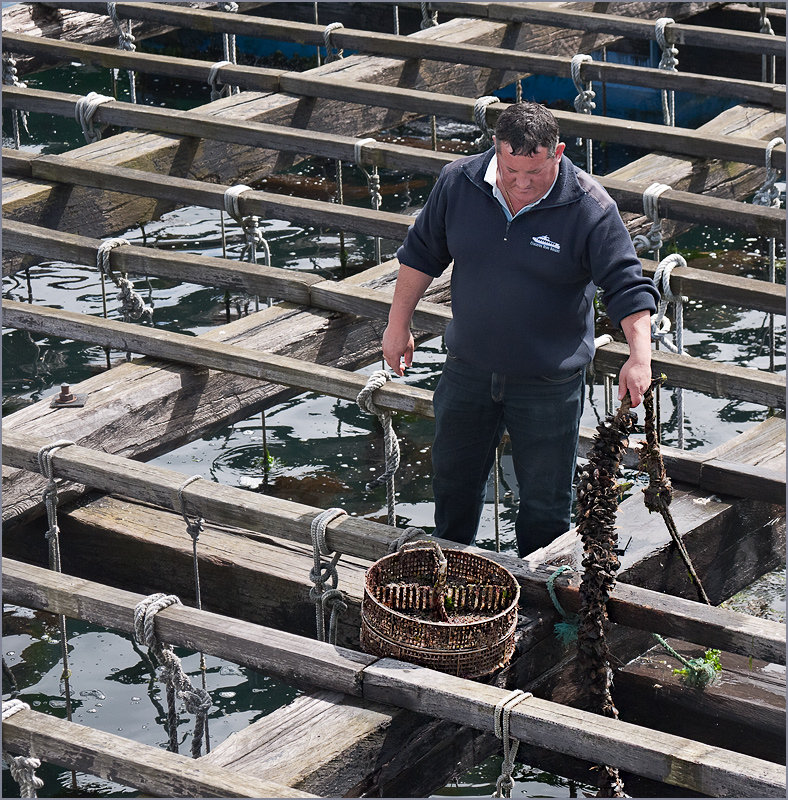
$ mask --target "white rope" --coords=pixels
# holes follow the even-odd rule
[[[639,234],[633,237],[633,245],[638,253],[649,251],[654,251],[657,255],[663,243],[662,223],[659,216],[659,198],[665,191],[672,190],[669,185],[658,183],[653,183],[643,191],[643,207],[645,216],[651,220],[652,226],[646,235]]]
[[[239,184],[226,188],[223,197],[225,212],[236,221],[242,229],[245,237],[245,243],[240,256],[241,261],[257,264],[258,247],[262,249],[264,257],[264,266],[271,266],[271,251],[270,246],[259,227],[259,217],[255,215],[242,216],[240,208],[240,196],[246,192],[253,190],[248,185]],[[255,310],[258,310],[258,300],[255,296]],[[272,298],[268,298],[268,306],[272,304]]]
[[[49,544],[49,557],[50,569],[61,572],[59,541],[59,528],[57,522],[57,506],[58,502],[57,487],[57,482],[54,476],[53,463],[53,456],[56,451],[75,444],[72,440],[59,440],[43,446],[37,451],[37,461],[40,473],[47,479],[48,483],[43,492],[42,497],[44,501],[47,513],[48,529],[45,536]]]
[[[116,297],[121,305],[121,310],[124,322],[141,319],[152,324],[153,320],[153,308],[145,303],[142,297],[134,288],[133,284],[127,277],[126,273],[122,272],[119,278],[113,273],[110,264],[110,253],[112,249],[131,244],[128,240],[121,238],[111,238],[102,241],[97,250],[97,267],[103,275],[108,276],[120,291]],[[127,353],[127,361],[130,357],[130,353]]]
[[[475,122],[481,131],[481,135],[474,141],[474,147],[489,147],[491,143],[491,139],[492,133],[488,126],[486,118],[486,110],[489,105],[500,102],[499,98],[494,96],[481,96],[475,100],[473,115]]]
[[[2,720],[4,721],[18,712],[22,710],[30,710],[30,706],[17,698],[14,698],[7,701],[3,700],[2,703]]]
[[[114,101],[113,97],[102,95],[95,92],[89,92],[87,95],[78,99],[75,106],[75,119],[80,124],[85,139],[88,144],[101,140],[101,132],[94,129],[92,120],[99,106],[105,103]]]
[[[157,672],[157,679],[168,687],[168,700],[175,695],[183,701],[187,712],[195,715],[195,721],[191,750],[193,758],[198,758],[201,753],[207,715],[212,704],[207,690],[193,687],[189,678],[183,670],[180,659],[174,654],[171,646],[162,644],[155,633],[155,617],[158,612],[172,605],[182,604],[177,596],[157,593],[147,597],[138,603],[134,612],[134,635],[137,642],[148,647],[160,666]],[[178,753],[177,736],[177,715],[172,704],[169,711],[170,743],[170,750]]]
[[[510,715],[514,707],[522,701],[533,696],[530,692],[524,692],[520,690],[515,690],[496,704],[494,711],[494,732],[496,737],[503,741],[503,758],[501,774],[496,783],[496,789],[493,796],[499,798],[509,798],[514,787],[512,776],[516,754],[519,747],[519,741],[510,737]]]
[[[309,574],[309,578],[314,584],[309,593],[310,600],[315,604],[316,614],[316,635],[318,640],[336,644],[338,618],[348,608],[344,595],[338,588],[338,577],[336,565],[341,556],[340,552],[334,552],[330,562],[326,563],[321,560],[321,556],[329,556],[333,554],[328,548],[325,537],[327,525],[333,520],[346,515],[345,511],[339,508],[330,508],[317,515],[311,523],[310,531],[313,547],[314,565]],[[326,634],[325,615],[328,607],[330,607],[328,638]],[[326,586],[328,580],[332,584],[327,590]]]
[[[776,65],[776,57],[762,54],[762,82],[774,82],[776,79],[775,73]],[[766,35],[776,35],[773,29],[770,21],[766,14],[766,3],[758,3],[760,15],[760,26],[759,33]]]
[[[128,19],[128,31],[123,29],[121,20],[118,16],[115,2],[107,2],[107,8],[108,14],[115,27],[118,34],[118,45],[120,49],[131,52],[136,51],[135,38],[132,34],[132,21]],[[131,103],[137,103],[135,74],[132,69],[128,69],[127,72],[129,79],[130,93]]]
[[[228,85],[221,83],[222,89],[219,88],[219,83],[217,78],[219,69],[226,66],[232,66],[232,62],[226,59],[218,61],[211,65],[208,75],[208,84],[211,90],[210,97],[211,101],[218,100],[227,93],[231,93],[233,88]]]
[[[41,766],[40,759],[30,756],[14,756],[4,750],[1,755],[8,764],[11,775],[19,786],[20,797],[27,798],[38,798],[37,791],[43,787],[44,781],[35,775],[35,770]],[[2,702],[2,720],[4,721],[19,711],[31,709],[29,705],[17,699]]]
[[[365,138],[354,141],[354,163],[359,166],[361,166],[362,152],[363,147],[369,144],[374,144],[378,141],[373,138]]]
[[[236,34],[223,33],[223,50],[224,58],[230,63],[237,64],[236,43]],[[220,11],[227,13],[237,13],[239,8],[237,2],[218,2],[217,6]],[[240,87],[231,87],[229,89],[229,93],[233,94],[240,91]]]
[[[327,25],[323,31],[323,35],[326,52],[326,57],[325,62],[329,63],[333,61],[342,59],[344,55],[343,49],[334,47],[331,42],[331,35],[335,30],[345,27],[341,22],[334,22]]]
[[[27,88],[27,83],[20,81],[17,76],[16,59],[13,55],[7,53],[3,53],[2,60],[3,65],[2,74],[2,83],[20,88]],[[14,108],[12,119],[15,148],[18,150],[21,146],[20,129],[20,123],[22,128],[28,137],[30,136],[27,123],[28,119],[28,112]]]
[[[369,377],[366,385],[357,396],[357,402],[361,410],[377,416],[383,428],[384,440],[385,471],[366,484],[366,490],[370,491],[380,485],[385,484],[387,492],[388,524],[396,528],[394,476],[400,465],[400,452],[399,443],[393,429],[391,412],[377,407],[373,400],[373,393],[382,387],[391,379],[391,375],[385,370],[376,370]]]
[[[753,198],[753,204],[758,205],[779,208],[780,204],[779,193],[776,184],[779,172],[772,164],[772,156],[774,148],[778,145],[786,143],[781,137],[775,137],[766,144],[765,157],[766,178],[763,184],[756,192]]]
[[[662,55],[658,67],[667,71],[676,72],[678,64],[678,50],[672,43],[668,42],[666,34],[666,26],[675,22],[672,18],[664,17],[655,21],[655,38],[662,51]],[[662,98],[663,120],[666,125],[675,126],[675,94],[673,90],[668,91],[663,89],[661,93]]]
[[[438,26],[438,11],[433,9],[430,2],[420,2],[420,6],[422,18],[420,25],[420,29],[424,30],[429,28]]]
[[[592,88],[592,84],[590,80],[583,84],[581,74],[582,63],[593,62],[592,56],[585,54],[576,54],[570,62],[570,71],[573,82],[578,93],[574,100],[574,107],[576,112],[591,115],[596,106],[594,101],[595,93]],[[589,174],[593,174],[593,142],[589,137],[586,141],[586,170]],[[578,146],[583,146],[583,137],[578,137],[576,142]]]

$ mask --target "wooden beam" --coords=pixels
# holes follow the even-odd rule
[[[109,348],[136,352],[170,361],[192,364],[347,399],[354,400],[366,383],[365,377],[341,370],[273,354],[263,354],[237,346],[213,342],[205,343],[194,337],[152,328],[9,300],[2,302],[5,325],[37,333],[74,339]],[[652,353],[653,370],[667,373],[670,385],[690,388],[717,396],[729,397],[774,407],[785,407],[785,376],[662,351]],[[390,410],[406,411],[429,417],[433,416],[431,392],[397,383],[387,383],[379,392],[379,405]],[[597,347],[593,365],[598,371],[616,373],[629,356],[628,345],[615,342]]]
[[[137,127],[176,135],[195,136],[246,145],[265,147],[301,154],[315,155],[389,169],[407,169],[434,174],[461,156],[380,142],[371,142],[360,148],[360,160],[355,153],[356,139],[324,133],[318,139],[311,132],[280,126],[217,118],[213,115],[113,101],[100,105],[94,117],[95,123]],[[659,197],[659,210],[661,217],[683,221],[723,226],[761,235],[783,238],[785,230],[784,212],[780,209],[749,204],[725,198],[716,198],[670,189]],[[3,92],[2,101],[5,107],[72,117],[80,96],[8,86]],[[595,177],[611,195],[621,210],[640,212],[643,207],[643,193],[648,186],[602,176]],[[33,156],[16,155],[9,150],[5,154],[7,171],[18,170],[28,177],[35,177],[35,172],[24,163]]]
[[[341,27],[332,32],[331,39],[336,47],[369,54],[401,58],[430,60],[509,71],[519,75],[534,73],[570,78],[570,59],[562,57],[480,45],[471,46]],[[230,15],[149,3],[122,3],[123,10],[118,9],[119,14],[212,33],[228,33],[271,40],[323,46],[325,26],[239,14]],[[663,70],[602,62],[582,66],[581,73],[583,80],[597,80],[662,89],[672,89],[735,98],[740,100],[785,108],[785,88],[753,81],[737,80],[683,72],[670,72]],[[763,36],[766,47],[776,47],[776,43]],[[100,14],[100,3],[92,6]],[[20,46],[12,40],[8,47]],[[39,48],[39,55],[48,51]],[[59,52],[55,47],[48,52]]]
[[[611,14],[560,8],[554,4],[515,2],[472,3],[468,2],[442,2],[441,7],[447,13],[481,17],[501,21],[566,27],[588,32],[601,32],[614,34],[627,38],[646,40],[654,40],[654,21]],[[785,54],[785,38],[752,32],[728,30],[723,28],[683,24],[673,22],[666,27],[666,38],[672,43],[730,50],[737,52],[772,55],[782,58]]]
[[[624,584],[617,583],[609,605],[610,619],[620,624],[702,643],[780,663],[785,661],[785,628],[781,625]],[[183,492],[189,507],[206,519],[253,530],[275,529],[282,538],[311,542],[310,525],[321,509],[278,499],[200,479],[189,484]],[[183,474],[71,444],[53,454],[54,475],[112,493],[121,485],[126,496],[179,511],[178,491],[184,482]],[[329,524],[326,535],[327,546],[330,550],[375,560],[387,554],[399,531],[390,526],[350,517],[343,517]],[[547,608],[550,602],[545,586],[552,570],[531,568],[519,558],[463,546],[498,561],[515,574],[523,589],[523,603]],[[37,452],[48,440],[3,430],[3,454],[6,465],[38,472]],[[564,608],[576,610],[579,605],[578,588],[556,582],[556,591]],[[446,547],[458,547],[455,543],[446,542]]]
[[[495,705],[510,694],[507,690],[459,678],[392,659],[380,659],[216,615],[172,605],[156,616],[157,634],[163,642],[195,648],[260,670],[261,641],[269,660],[261,668],[286,680],[326,687],[328,670],[341,666],[344,675],[354,675],[354,683],[346,693],[456,722],[487,732],[493,731]],[[510,726],[512,737],[577,757],[621,767],[653,779],[718,796],[785,796],[785,774],[783,766],[696,743],[536,698],[529,698],[511,711]],[[3,595],[9,602],[71,616],[77,609],[82,619],[126,632],[133,629],[133,608],[143,597],[8,560],[4,562]]]
[[[16,712],[2,722],[3,750],[34,757],[67,769],[77,770],[138,789],[153,796],[190,798],[197,797],[311,797],[315,796],[272,781],[243,775],[208,762],[197,760],[153,746],[127,739],[105,731],[97,730],[50,715],[29,709]]]

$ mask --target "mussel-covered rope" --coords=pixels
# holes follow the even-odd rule
[[[147,646],[150,653],[160,665],[157,671],[158,680],[166,685],[168,704],[169,750],[178,753],[176,696],[182,700],[188,713],[195,715],[195,721],[192,738],[191,753],[195,759],[200,757],[207,716],[212,704],[210,696],[205,689],[193,687],[189,678],[183,670],[180,659],[174,654],[172,647],[161,643],[155,632],[155,615],[160,611],[172,605],[181,604],[177,596],[158,593],[149,596],[136,605],[134,613],[134,636],[136,641]]]
[[[387,381],[391,380],[391,375],[385,370],[377,370],[369,376],[367,383],[357,396],[357,402],[361,410],[378,417],[383,429],[384,437],[384,445],[385,467],[384,472],[366,484],[366,490],[370,491],[380,485],[386,484],[388,519],[388,525],[396,527],[395,491],[394,478],[400,464],[400,452],[399,443],[392,424],[392,412],[378,408],[373,399],[374,392],[384,386]]]
[[[338,588],[338,575],[336,566],[342,554],[328,549],[325,536],[327,525],[332,521],[342,516],[346,516],[346,512],[339,508],[330,508],[320,513],[312,520],[310,531],[313,548],[314,565],[309,574],[309,578],[314,584],[309,593],[310,600],[316,605],[316,635],[318,640],[336,644],[337,636],[337,627],[339,616],[348,608],[344,595]],[[325,617],[327,608],[331,609],[327,636],[326,632]],[[322,561],[320,556],[332,556],[328,564]],[[330,581],[331,585],[327,590],[326,583]]]
[[[503,756],[501,774],[497,780],[496,787],[493,797],[500,798],[510,798],[514,783],[512,776],[515,759],[520,742],[510,736],[510,716],[513,708],[523,700],[533,697],[532,693],[519,690],[515,690],[497,703],[494,709],[494,732],[496,737],[502,740],[503,746]]]
[[[198,610],[202,609],[199,565],[197,548],[200,535],[204,529],[204,518],[198,514],[190,517],[187,512],[184,490],[192,483],[202,477],[198,475],[192,475],[180,486],[177,493],[178,507],[186,525],[186,531],[192,541],[192,556],[196,606]],[[200,660],[201,681],[203,690],[207,691],[207,666],[204,654],[201,650],[199,654]],[[207,716],[205,720],[205,732],[206,752],[210,752],[210,739]]]
[[[650,513],[659,512],[663,518],[673,541],[686,566],[691,579],[696,589],[700,601],[711,604],[695,569],[669,509],[672,498],[671,482],[666,473],[657,438],[654,408],[654,390],[664,381],[664,375],[654,380],[644,395],[643,401],[645,416],[644,424],[645,440],[638,449],[639,469],[649,476],[649,484],[644,490],[644,504]]]
[[[27,88],[27,83],[19,80],[17,76],[16,59],[14,56],[8,53],[3,53],[2,58],[2,83],[20,88]],[[21,145],[20,128],[24,130],[26,135],[30,136],[27,123],[28,117],[28,112],[18,109],[14,109],[12,113],[12,123],[15,149],[19,149]]]
[[[40,759],[30,756],[15,756],[3,750],[2,757],[8,764],[11,775],[19,786],[20,797],[27,798],[38,798],[37,791],[43,787],[44,781],[37,777],[34,771],[41,766]],[[30,710],[30,706],[17,698],[2,702],[2,720],[4,721],[20,711],[25,710]]]
[[[668,41],[666,27],[675,22],[672,18],[664,17],[655,21],[655,38],[662,51],[662,55],[658,67],[666,71],[675,72],[679,62],[677,58],[678,50],[673,43]],[[664,125],[675,126],[675,94],[673,90],[662,89],[661,94]]]
[[[122,23],[117,13],[115,2],[107,2],[107,12],[118,34],[118,47],[123,50],[130,52],[136,51],[135,38],[132,33],[132,21],[128,19],[128,30],[124,30]],[[129,80],[130,98],[132,103],[137,103],[136,92],[136,83],[134,70],[128,68],[127,72]]]
[[[635,419],[630,410],[631,401],[628,393],[615,416],[608,416],[598,426],[592,450],[588,455],[588,463],[581,475],[578,490],[577,529],[583,544],[583,572],[580,588],[580,598],[578,638],[578,664],[582,678],[586,710],[616,719],[618,714],[611,695],[612,675],[606,634],[607,612],[606,605],[615,584],[615,575],[620,566],[617,552],[618,538],[615,520],[618,502],[617,474]],[[601,796],[623,797],[623,787],[617,768],[601,765],[599,771]]]
[[[578,54],[572,57],[570,64],[571,77],[578,93],[574,100],[574,107],[576,112],[591,115],[596,106],[594,100],[596,95],[592,88],[593,84],[590,80],[583,83],[581,74],[582,64],[593,61],[592,56],[585,54]],[[585,141],[586,147],[586,170],[587,174],[593,174],[593,140],[587,137]],[[578,146],[583,146],[583,137],[578,137],[576,141]]]
[[[477,98],[475,102],[473,111],[474,119],[481,132],[479,137],[473,141],[473,145],[477,148],[481,147],[488,148],[492,142],[492,132],[489,127],[486,118],[486,110],[489,105],[501,102],[498,97],[488,95]]]

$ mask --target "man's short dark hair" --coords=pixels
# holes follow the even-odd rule
[[[559,140],[559,131],[557,122],[551,112],[544,105],[525,101],[509,105],[498,117],[495,129],[496,150],[502,142],[507,142],[514,155],[532,156],[541,146],[547,150],[550,157],[554,157]]]

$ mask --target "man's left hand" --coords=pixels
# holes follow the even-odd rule
[[[650,385],[651,381],[651,367],[650,362],[646,363],[634,361],[631,356],[621,368],[619,375],[619,402],[623,399],[628,390],[630,395],[632,408],[636,407],[641,403],[643,395]]]

